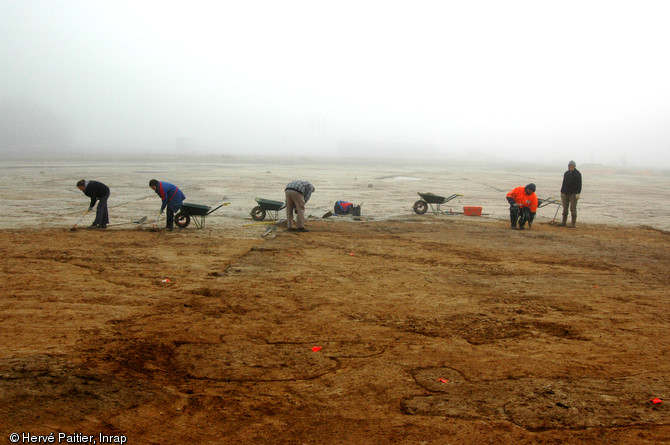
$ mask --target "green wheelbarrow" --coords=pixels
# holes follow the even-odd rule
[[[420,215],[425,214],[429,206],[433,214],[446,213],[452,213],[450,212],[445,212],[440,209],[441,205],[446,203],[459,196],[464,196],[460,194],[453,194],[448,197],[439,196],[432,193],[422,193],[418,192],[421,199],[415,202],[413,206],[414,212]]]
[[[183,203],[177,214],[175,216],[175,224],[180,228],[186,228],[190,223],[192,219],[197,228],[203,228],[205,224],[205,217],[222,207],[230,204],[229,202],[225,202],[214,208],[204,205],[193,204],[187,203]]]
[[[278,218],[278,212],[285,208],[285,202],[279,201],[270,200],[259,198],[255,198],[258,205],[251,210],[251,217],[256,221],[263,221],[267,214],[271,220],[276,221]]]

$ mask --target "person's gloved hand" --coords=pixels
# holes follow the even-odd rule
[[[576,200],[579,200],[580,198],[580,194],[576,194],[575,196]]]

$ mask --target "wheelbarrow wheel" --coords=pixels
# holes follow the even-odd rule
[[[426,201],[421,200],[417,200],[414,204],[413,208],[416,214],[425,214],[427,210],[428,206]]]
[[[190,223],[190,219],[191,221],[190,215],[179,212],[176,216],[175,214],[175,224],[180,228],[186,228]]]
[[[265,219],[266,215],[266,211],[262,208],[259,206],[257,206],[252,209],[250,214],[251,214],[252,219],[256,220],[257,221],[262,221]]]

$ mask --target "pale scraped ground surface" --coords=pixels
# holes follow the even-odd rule
[[[508,229],[506,191],[534,180],[542,197],[557,195],[563,168],[520,174],[505,170],[424,163],[375,165],[340,161],[300,164],[216,159],[157,163],[155,158],[142,162],[2,164],[0,235],[0,444],[13,433],[124,434],[130,444],[503,444],[670,444],[670,321],[667,278],[670,274],[670,232],[622,223],[667,227],[668,176],[581,167],[586,182],[577,230],[550,226],[556,206],[540,209],[540,223],[523,232]],[[74,185],[78,178],[96,178],[112,186],[111,215],[114,224],[156,214],[161,202],[147,184],[151,177],[177,182],[193,204],[214,204],[226,196],[231,204],[208,217],[206,228],[153,232],[151,226],[121,225],[102,231],[69,229],[89,203]],[[261,238],[267,226],[248,225],[255,196],[282,200],[284,185],[293,178],[311,179],[318,189],[308,205],[310,233],[293,233],[281,227]],[[464,193],[450,208],[481,204],[488,217],[414,215],[411,207],[419,190],[442,194]],[[371,222],[321,217],[339,198],[363,203],[363,215]]]
[[[96,179],[110,186],[112,193],[109,203],[111,224],[128,224],[146,215],[152,223],[160,207],[160,201],[147,184],[151,178],[175,183],[183,190],[189,203],[214,206],[224,200],[232,203],[208,216],[205,224],[237,226],[250,222],[249,212],[256,204],[255,197],[284,201],[283,187],[292,179],[307,179],[317,188],[307,206],[308,214],[319,218],[333,207],[334,201],[341,200],[362,203],[362,215],[368,219],[385,220],[416,216],[411,207],[418,198],[417,192],[431,192],[445,197],[457,192],[464,195],[443,206],[445,210],[462,211],[464,206],[481,206],[486,217],[505,220],[508,216],[505,194],[514,187],[532,182],[537,183],[539,198],[559,197],[564,167],[534,171],[515,171],[508,167],[467,166],[423,161],[378,163],[353,160],[277,160],[210,158],[173,159],[161,161],[159,156],[142,161],[109,161],[17,162],[3,163],[0,181],[0,228],[41,228],[72,226],[87,207],[88,199],[74,186],[78,179]],[[670,194],[670,177],[667,172],[644,170],[627,170],[594,165],[577,165],[584,178],[584,188],[579,205],[579,222],[621,225],[646,225],[670,231],[670,209],[666,203]],[[548,222],[555,217],[557,206],[549,204],[538,212],[538,222]],[[87,217],[81,224],[89,224],[94,217]]]

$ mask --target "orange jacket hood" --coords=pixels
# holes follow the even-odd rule
[[[510,191],[506,196],[513,198],[515,202],[521,206],[519,207],[528,207],[532,213],[536,212],[538,205],[538,200],[537,196],[534,192],[529,195],[526,194],[525,190],[525,186],[519,186]]]

